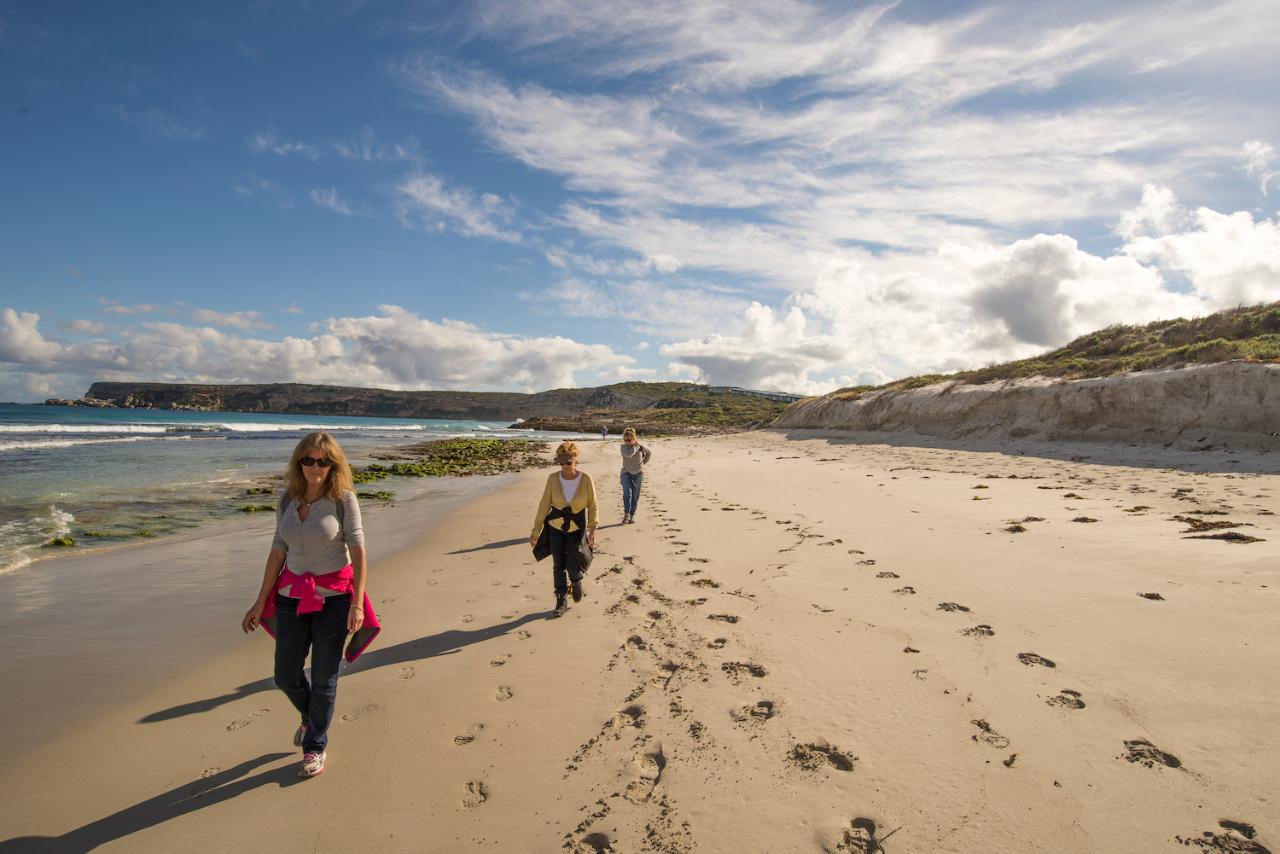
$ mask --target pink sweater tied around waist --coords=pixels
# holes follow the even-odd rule
[[[287,584],[293,597],[298,599],[297,614],[302,615],[322,611],[325,599],[316,591],[317,585],[340,593],[352,593],[354,576],[353,567],[349,564],[338,571],[320,575],[310,573],[294,574],[286,565],[282,570],[263,610],[261,621],[263,628],[274,638],[276,634],[277,611],[275,597],[281,587]],[[354,662],[380,632],[380,624],[366,590],[363,598],[364,620],[361,628],[352,634],[345,651],[345,657],[348,663]]]

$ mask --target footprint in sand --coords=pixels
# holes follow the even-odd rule
[[[346,722],[352,722],[358,720],[363,716],[380,708],[377,704],[368,704],[358,709],[347,713],[342,716],[342,720]]]
[[[522,640],[526,640],[531,638],[531,633],[525,630],[518,630],[516,633],[517,638]]]
[[[1191,837],[1175,836],[1175,840],[1185,846],[1194,846],[1212,852],[1223,854],[1272,854],[1269,849],[1256,840],[1256,829],[1251,824],[1227,819],[1219,819],[1219,826],[1225,833],[1206,831]]]
[[[628,784],[624,792],[626,799],[637,804],[649,801],[666,765],[666,760],[662,746],[658,744],[634,760],[631,771],[633,778]]]
[[[1085,704],[1080,693],[1069,689],[1061,689],[1058,696],[1047,699],[1046,703],[1051,706],[1055,706],[1077,710],[1085,708]]]
[[[1158,765],[1177,769],[1181,767],[1181,762],[1177,757],[1159,749],[1145,739],[1125,740],[1126,754],[1122,757],[1132,763],[1140,764],[1148,768],[1152,768]]]
[[[968,612],[971,610],[967,607],[953,602],[943,602],[938,604],[937,609],[948,612]]]
[[[700,563],[709,563],[709,559],[696,557],[691,557],[687,559],[691,562]]]
[[[876,574],[876,578],[887,579],[896,579],[900,577],[897,573],[890,571],[881,571]]]
[[[1164,597],[1158,593],[1138,593],[1137,595],[1142,598],[1154,601],[1165,601]]]
[[[711,614],[706,617],[710,620],[720,621],[732,624],[736,624],[740,619],[736,615],[724,614]]]
[[[721,587],[720,583],[708,578],[700,578],[702,579],[697,579],[691,582],[691,586],[715,589]]]
[[[975,626],[960,630],[960,634],[971,637],[989,637],[994,635],[994,631],[991,626],[984,624],[980,624]]]
[[[705,597],[694,598],[696,599],[685,600],[685,604],[692,606],[700,606],[704,604],[708,601]]]
[[[235,731],[247,726],[251,723],[248,719],[238,718],[229,723],[226,727],[226,731]]]
[[[260,717],[266,715],[270,713],[270,709],[264,708],[253,712],[253,716]]]
[[[905,586],[893,590],[892,593],[903,595],[915,595],[916,593],[915,589],[911,586]]]
[[[465,786],[461,801],[462,806],[469,809],[476,808],[482,804],[487,800],[488,794],[486,787],[482,781],[468,781]]]
[[[220,773],[222,769],[219,767],[211,767],[202,771],[199,776],[199,779],[206,779]]]
[[[823,739],[819,739],[814,742],[794,745],[789,755],[791,762],[806,771],[816,771],[825,766],[829,765],[839,771],[850,772],[854,770],[856,757],[831,745]]]
[[[1041,666],[1051,668],[1056,668],[1056,663],[1035,653],[1025,652],[1017,655],[1018,660],[1025,665],[1030,666]]]
[[[880,845],[880,841],[877,837],[877,824],[869,818],[860,817],[852,819],[850,828],[845,830],[841,839],[835,848],[835,852],[849,852],[849,854],[878,854],[884,850]]]
[[[764,723],[779,714],[778,704],[771,700],[764,699],[734,710],[730,713],[734,721],[747,724]]]
[[[462,746],[470,744],[474,742],[484,728],[484,724],[478,723],[469,727],[465,733],[454,737],[453,742],[455,745]]]
[[[461,616],[460,621],[463,623],[470,623],[474,621],[474,616],[470,614],[465,614]]]
[[[494,697],[496,701],[503,702],[512,698],[514,696],[511,688],[507,686],[499,686],[495,691]]]
[[[416,674],[415,668],[412,666],[402,666],[399,671],[398,678],[402,680],[412,679]]]
[[[722,649],[727,644],[728,640],[725,638],[716,638],[706,644],[709,649]]]
[[[577,849],[584,854],[613,854],[616,850],[612,845],[610,838],[605,833],[599,832],[592,832],[583,837]]]
[[[748,662],[736,662],[722,662],[721,668],[735,683],[740,684],[743,677],[749,675],[756,678],[762,678],[767,675],[767,669],[760,665]]]
[[[500,667],[505,665],[512,655],[509,654],[503,654],[503,655],[490,661],[488,666],[495,667]]]
[[[1009,746],[1009,739],[995,731],[985,719],[977,719],[970,722],[978,728],[979,732],[970,737],[976,742],[981,742],[998,749],[1003,749]]]

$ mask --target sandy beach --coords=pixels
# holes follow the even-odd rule
[[[326,773],[305,783],[295,779],[294,711],[271,683],[271,641],[238,632],[270,541],[269,529],[204,540],[200,557],[245,576],[240,599],[206,603],[197,584],[154,597],[114,635],[81,638],[86,649],[134,638],[129,672],[80,683],[75,655],[0,664],[7,686],[39,697],[9,715],[0,787],[0,851],[174,851],[463,852],[1069,852],[1266,851],[1280,848],[1280,744],[1275,735],[1280,696],[1280,484],[1269,456],[1098,445],[955,444],[867,435],[761,432],[719,438],[655,440],[636,525],[622,526],[615,443],[585,443],[582,468],[596,477],[604,526],[583,602],[552,620],[551,566],[532,562],[526,538],[546,470],[525,471],[442,511],[423,501],[370,516],[393,549],[371,538],[370,588],[385,631],[341,680]],[[181,608],[225,617],[225,633],[204,651],[182,643]],[[134,550],[149,557],[133,576],[144,587],[167,553],[163,542]],[[121,608],[127,582],[96,588],[104,607]],[[67,726],[45,725],[39,707],[76,709]],[[49,642],[65,644],[77,622],[64,614]],[[1249,543],[1189,538],[1198,534],[1260,537]]]

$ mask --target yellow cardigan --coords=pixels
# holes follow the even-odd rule
[[[586,472],[579,471],[580,482],[571,503],[567,501],[560,483],[560,476],[558,470],[548,477],[535,517],[531,536],[536,537],[541,533],[545,517],[552,507],[563,508],[567,506],[575,513],[586,510],[587,530],[592,532],[598,525],[598,512],[596,495],[593,481]],[[570,532],[576,528],[576,524],[562,519],[556,519],[551,522],[559,530],[566,530]]]

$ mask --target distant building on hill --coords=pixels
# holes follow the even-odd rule
[[[709,386],[705,389],[711,393],[719,394],[736,393],[781,402],[788,403],[803,399],[804,395],[799,395],[780,392],[754,390],[729,386]]]

